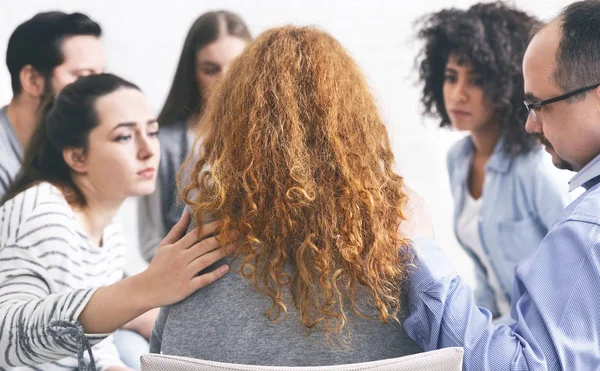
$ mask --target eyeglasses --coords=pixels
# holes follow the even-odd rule
[[[578,89],[556,97],[549,99],[540,101],[530,102],[525,101],[524,103],[533,121],[537,121],[536,110],[537,110],[546,105],[567,99],[578,94],[594,89],[600,86],[600,83],[598,83],[593,85]]]

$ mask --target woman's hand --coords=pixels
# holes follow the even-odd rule
[[[142,273],[122,280],[112,285],[98,288],[92,296],[80,315],[79,320],[86,333],[99,334],[113,332],[135,318],[152,309],[172,304],[182,300],[200,288],[209,284],[222,277],[230,268],[226,265],[221,266],[213,271],[200,275],[198,273],[227,255],[227,251],[233,251],[233,244],[223,248],[215,237],[207,237],[216,232],[220,222],[215,222],[202,226],[202,235],[198,236],[197,228],[184,236],[191,216],[186,212],[161,243],[153,260],[148,268]]]
[[[200,275],[198,273],[226,256],[228,250],[232,251],[234,247],[232,244],[223,248],[214,236],[208,238],[216,232],[220,225],[218,221],[202,226],[202,234],[198,237],[198,230],[195,229],[183,236],[189,224],[190,214],[186,211],[181,219],[172,229],[159,246],[157,251],[149,267],[139,275],[142,288],[140,292],[145,293],[149,300],[151,307],[159,307],[175,303],[182,300],[197,290],[215,281],[228,272],[229,267],[224,265],[210,272]]]

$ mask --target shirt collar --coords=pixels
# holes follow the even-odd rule
[[[498,141],[495,146],[494,150],[486,166],[486,171],[491,170],[500,173],[506,173],[510,168],[512,161],[512,157],[504,152],[504,137],[500,137]],[[470,136],[468,140],[462,150],[462,155],[466,158],[470,158],[474,151],[474,145]]]
[[[598,155],[578,172],[569,182],[569,192],[581,186],[587,189],[592,185],[592,180],[600,175],[600,155]]]

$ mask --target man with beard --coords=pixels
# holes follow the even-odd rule
[[[11,76],[13,95],[11,102],[0,110],[0,200],[4,197],[7,190],[22,166],[24,149],[28,144],[39,121],[42,103],[50,96],[57,93],[65,86],[81,76],[100,73],[105,70],[106,63],[104,53],[100,41],[101,27],[87,16],[80,13],[67,14],[62,12],[54,11],[38,14],[17,27],[9,39],[6,56],[6,63]]]
[[[526,127],[528,131],[540,134],[556,166],[578,172],[570,182],[571,189],[581,186],[587,190],[569,205],[551,228],[534,255],[517,266],[511,306],[512,324],[494,326],[490,312],[475,305],[472,291],[450,266],[443,253],[427,231],[414,234],[414,246],[418,255],[417,268],[410,274],[408,288],[411,314],[403,324],[410,336],[426,350],[456,346],[464,348],[464,370],[597,370],[600,364],[600,193],[600,47],[600,0],[586,0],[571,4],[553,21],[540,30],[531,41],[525,54],[523,68],[526,105],[529,111]]]

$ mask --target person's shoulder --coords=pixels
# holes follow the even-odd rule
[[[74,220],[71,208],[60,191],[52,184],[46,182],[42,182],[32,186],[21,192],[11,199],[7,200],[0,208],[0,214],[8,227],[10,224],[10,230],[6,230],[5,232],[18,237],[20,230],[22,232],[30,227],[40,228],[52,225],[62,221],[66,218],[70,222]]]
[[[472,143],[471,139],[469,135],[467,135],[454,143],[450,148],[447,155],[448,159],[455,159],[462,156],[468,155],[471,151],[472,147]]]
[[[6,210],[9,208],[14,212],[23,212],[27,210],[32,210],[41,208],[45,205],[53,204],[61,207],[68,206],[62,193],[53,185],[47,182],[41,182],[36,184],[35,184],[6,201],[7,202],[0,207]],[[12,207],[15,205],[19,205],[19,207]]]
[[[559,170],[553,165],[549,154],[544,151],[542,147],[537,146],[527,153],[516,156],[513,161],[511,169],[522,182],[526,184],[540,182],[552,182],[560,184],[561,180],[559,174]]]
[[[581,222],[589,224],[594,224],[600,227],[600,182],[586,191],[570,204],[566,208],[564,215],[559,222]]]
[[[180,141],[183,134],[187,133],[187,123],[183,120],[179,120],[172,123],[165,124],[159,127],[159,132],[158,136],[161,141]]]
[[[544,164],[544,155],[545,153],[542,147],[537,145],[527,152],[514,156],[513,161],[513,166],[517,171],[521,172],[525,172],[533,170],[538,168]]]
[[[471,156],[473,150],[471,137],[468,135],[457,141],[451,146],[446,155],[446,161],[447,169],[451,177],[456,167],[464,164],[463,158]]]
[[[15,135],[12,125],[6,113],[6,106],[0,108],[0,152],[5,152],[1,150],[9,150],[12,141],[18,140]],[[7,156],[4,155],[0,157],[0,161]]]

